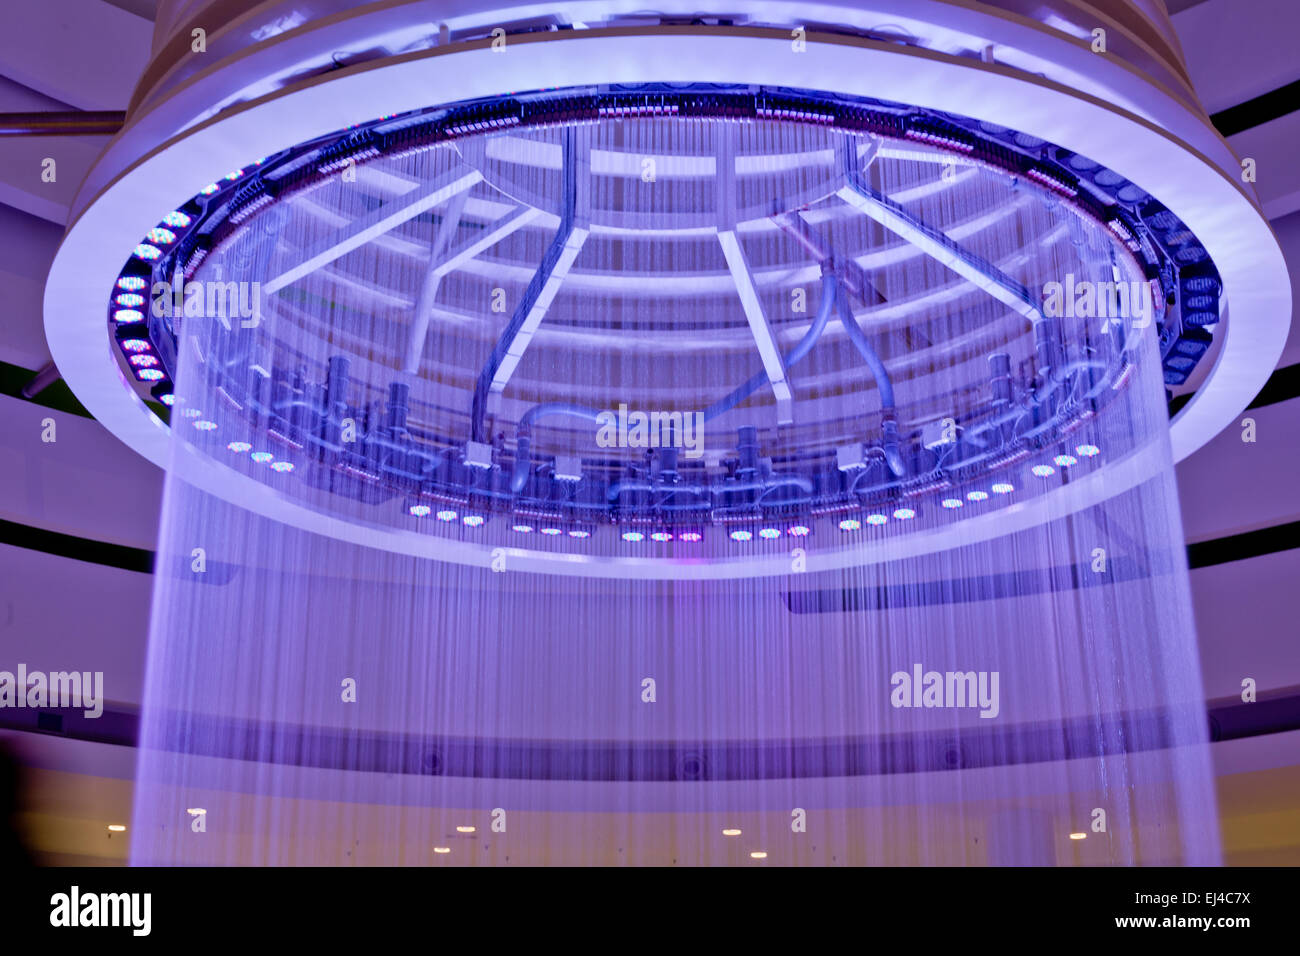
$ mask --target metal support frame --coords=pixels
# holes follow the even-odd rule
[[[403,366],[403,370],[409,373],[417,372],[428,328],[431,310],[444,274],[437,269],[440,257],[449,245],[458,228],[469,193],[467,189],[453,197],[444,214],[431,246],[426,275],[414,308]]]
[[[20,393],[23,398],[29,400],[33,399],[48,387],[58,380],[61,376],[54,362],[50,361],[40,368],[33,377],[21,388]]]
[[[301,278],[334,261],[439,204],[470,189],[484,178],[479,171],[458,167],[411,193],[385,204],[361,219],[351,224],[338,235],[308,254],[303,261],[263,285],[263,293],[270,296]]]
[[[562,195],[561,223],[539,266],[506,327],[495,345],[477,379],[471,413],[472,440],[482,441],[489,401],[502,393],[519,364],[590,233],[590,206],[589,175],[578,175],[590,169],[590,130],[580,127],[566,129],[563,134]]]
[[[770,217],[775,224],[794,239],[818,262],[838,276],[841,283],[848,292],[869,306],[883,304],[888,301],[869,280],[865,272],[852,257],[836,258],[829,245],[804,219],[798,211],[776,212]]]
[[[758,294],[749,261],[740,242],[736,229],[737,223],[735,169],[735,130],[727,126],[721,131],[717,166],[716,187],[718,199],[719,224],[718,237],[776,402],[778,425],[793,422],[793,394],[786,375],[785,363]]]
[[[0,137],[84,135],[114,135],[120,132],[125,122],[126,112],[116,111],[73,111],[13,112],[0,113]]]
[[[839,147],[846,184],[837,192],[841,199],[983,290],[1034,324],[1041,322],[1044,317],[1038,304],[1027,288],[1013,278],[953,240],[940,230],[931,226],[868,184],[859,171],[853,140],[846,137]]]
[[[413,373],[418,370],[419,358],[423,351],[434,300],[443,278],[461,266],[541,215],[541,209],[522,205],[476,236],[439,258],[446,247],[435,248],[430,257],[430,270],[421,294],[423,305],[418,305],[414,317],[403,370]]]

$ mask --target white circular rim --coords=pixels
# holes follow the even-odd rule
[[[151,150],[91,200],[67,233],[50,270],[45,297],[46,332],[55,362],[77,396],[100,423],[161,468],[179,465],[187,480],[265,516],[367,546],[483,566],[491,564],[491,549],[397,529],[360,525],[318,514],[249,478],[242,486],[224,466],[203,467],[193,452],[174,455],[169,430],[137,395],[116,361],[105,315],[105,299],[129,251],[164,213],[192,197],[199,187],[256,158],[377,116],[520,90],[661,81],[665,62],[678,80],[797,87],[903,102],[1007,126],[1086,155],[1154,194],[1199,237],[1220,271],[1233,320],[1220,326],[1218,359],[1203,385],[1170,425],[1174,460],[1182,460],[1233,421],[1263,386],[1282,351],[1289,326],[1291,295],[1286,263],[1267,223],[1243,190],[1207,157],[1158,125],[1086,95],[995,65],[857,38],[809,34],[807,52],[796,55],[783,31],[751,29],[687,31],[621,29],[539,34],[513,39],[500,54],[482,42],[447,46],[363,65],[311,79],[228,111]],[[787,557],[704,563],[575,555],[507,549],[516,569],[588,576],[677,578],[788,574]],[[1127,478],[1116,472],[1119,462],[1072,486],[1068,506],[1055,492],[995,513],[981,531],[979,518],[962,520],[963,542],[1003,534],[1057,517],[1123,490],[1153,473],[1134,458]],[[950,534],[917,533],[891,541],[887,558],[861,547],[809,554],[809,570],[827,570],[950,547]],[[113,143],[116,152],[143,131],[131,127]],[[1154,169],[1161,177],[1159,190],[1148,189]]]

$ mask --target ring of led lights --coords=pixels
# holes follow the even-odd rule
[[[356,67],[287,88],[202,123],[157,148],[116,178],[82,210],[57,256],[47,288],[47,329],[56,361],[78,395],[99,420],[150,459],[166,467],[170,457],[166,428],[130,388],[112,357],[103,327],[84,318],[99,313],[124,256],[166,209],[178,207],[199,185],[253,158],[370,117],[423,108],[430,88],[447,102],[496,95],[507,89],[664,80],[656,63],[672,62],[674,75],[701,82],[777,84],[883,98],[1005,125],[1080,152],[1143,185],[1144,170],[1160,170],[1159,199],[1197,234],[1218,267],[1235,316],[1209,379],[1171,426],[1175,454],[1181,458],[1221,428],[1248,402],[1277,357],[1286,333],[1289,298],[1285,269],[1267,226],[1238,186],[1214,165],[1225,164],[1222,145],[1200,134],[1183,143],[1155,124],[1058,87],[1004,69],[866,40],[809,34],[810,55],[789,57],[788,35],[769,30],[661,28],[519,38],[503,58],[482,42],[457,45]],[[490,552],[481,546],[323,516],[186,449],[171,463],[192,482],[267,516],[366,545],[479,565],[490,564]],[[575,555],[511,548],[512,568],[564,574],[655,577],[787,574],[788,556],[709,561]],[[811,552],[809,571],[924,553],[951,545],[948,535],[937,530],[882,542]],[[1149,474],[1142,462],[1130,458],[1054,494],[1051,514],[1080,508],[1143,481]],[[965,542],[998,535],[1043,521],[1048,512],[1037,499],[962,524]],[[148,115],[123,134],[116,147],[148,134]],[[1185,118],[1162,125],[1195,133],[1188,112]]]

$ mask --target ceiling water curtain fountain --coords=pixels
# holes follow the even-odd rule
[[[173,434],[155,588],[132,854],[138,864],[815,864],[1216,863],[1218,856],[1206,730],[1157,347],[1142,275],[1102,227],[1044,188],[922,145],[891,144],[807,125],[642,118],[490,135],[358,166],[260,210],[189,276],[250,306],[179,321]],[[1132,309],[1100,316],[1094,305],[1123,285]]]
[[[1151,325],[1156,298],[1128,252],[1107,230],[1047,188],[935,149],[791,123],[646,118],[482,136],[352,167],[254,213],[191,272],[188,289],[241,289],[239,315],[205,322],[188,334],[223,407],[239,413],[227,429],[191,432],[230,489],[256,494],[269,462],[278,496],[297,519],[344,514],[360,540],[482,564],[496,546],[527,550],[539,565],[572,566],[565,555],[654,564],[660,557],[729,561],[739,575],[756,553],[780,559],[764,520],[833,531],[902,495],[925,493],[932,472],[958,485],[986,480],[1024,440],[1041,452],[1055,432],[1082,428],[1130,369],[1126,336]],[[1147,312],[1122,321],[1102,303],[1076,309],[1075,289],[1118,289]],[[930,506],[913,509],[917,528],[942,529],[959,515]],[[180,389],[173,395],[178,420],[203,411]],[[1063,475],[1020,495],[1057,490]],[[1055,310],[1041,303],[1055,287]]]

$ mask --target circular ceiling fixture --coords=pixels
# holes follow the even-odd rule
[[[552,30],[485,14],[425,45],[262,90],[270,80],[328,42],[337,22],[307,21],[235,47],[205,71],[186,56],[148,73],[129,125],[91,173],[47,286],[47,329],[57,363],[87,408],[132,446],[212,493],[293,525],[390,550],[486,566],[504,548],[516,569],[618,577],[724,577],[788,572],[787,534],[816,541],[810,571],[902,557],[1004,534],[1087,506],[1143,481],[1155,466],[1142,449],[1168,435],[1181,458],[1221,428],[1254,396],[1285,341],[1290,292],[1277,244],[1200,109],[1163,85],[1168,63],[1148,61],[1146,76],[1082,51],[1071,31],[933,4],[933,21],[892,32],[849,23],[834,32],[766,18],[772,5],[754,4],[754,21],[628,22],[606,4],[580,4],[589,15]],[[1129,388],[1200,384],[1173,423],[1135,422]],[[951,53],[957,26],[1015,41]],[[1056,62],[1052,80],[1009,64]],[[402,32],[358,12],[353,25]]]

